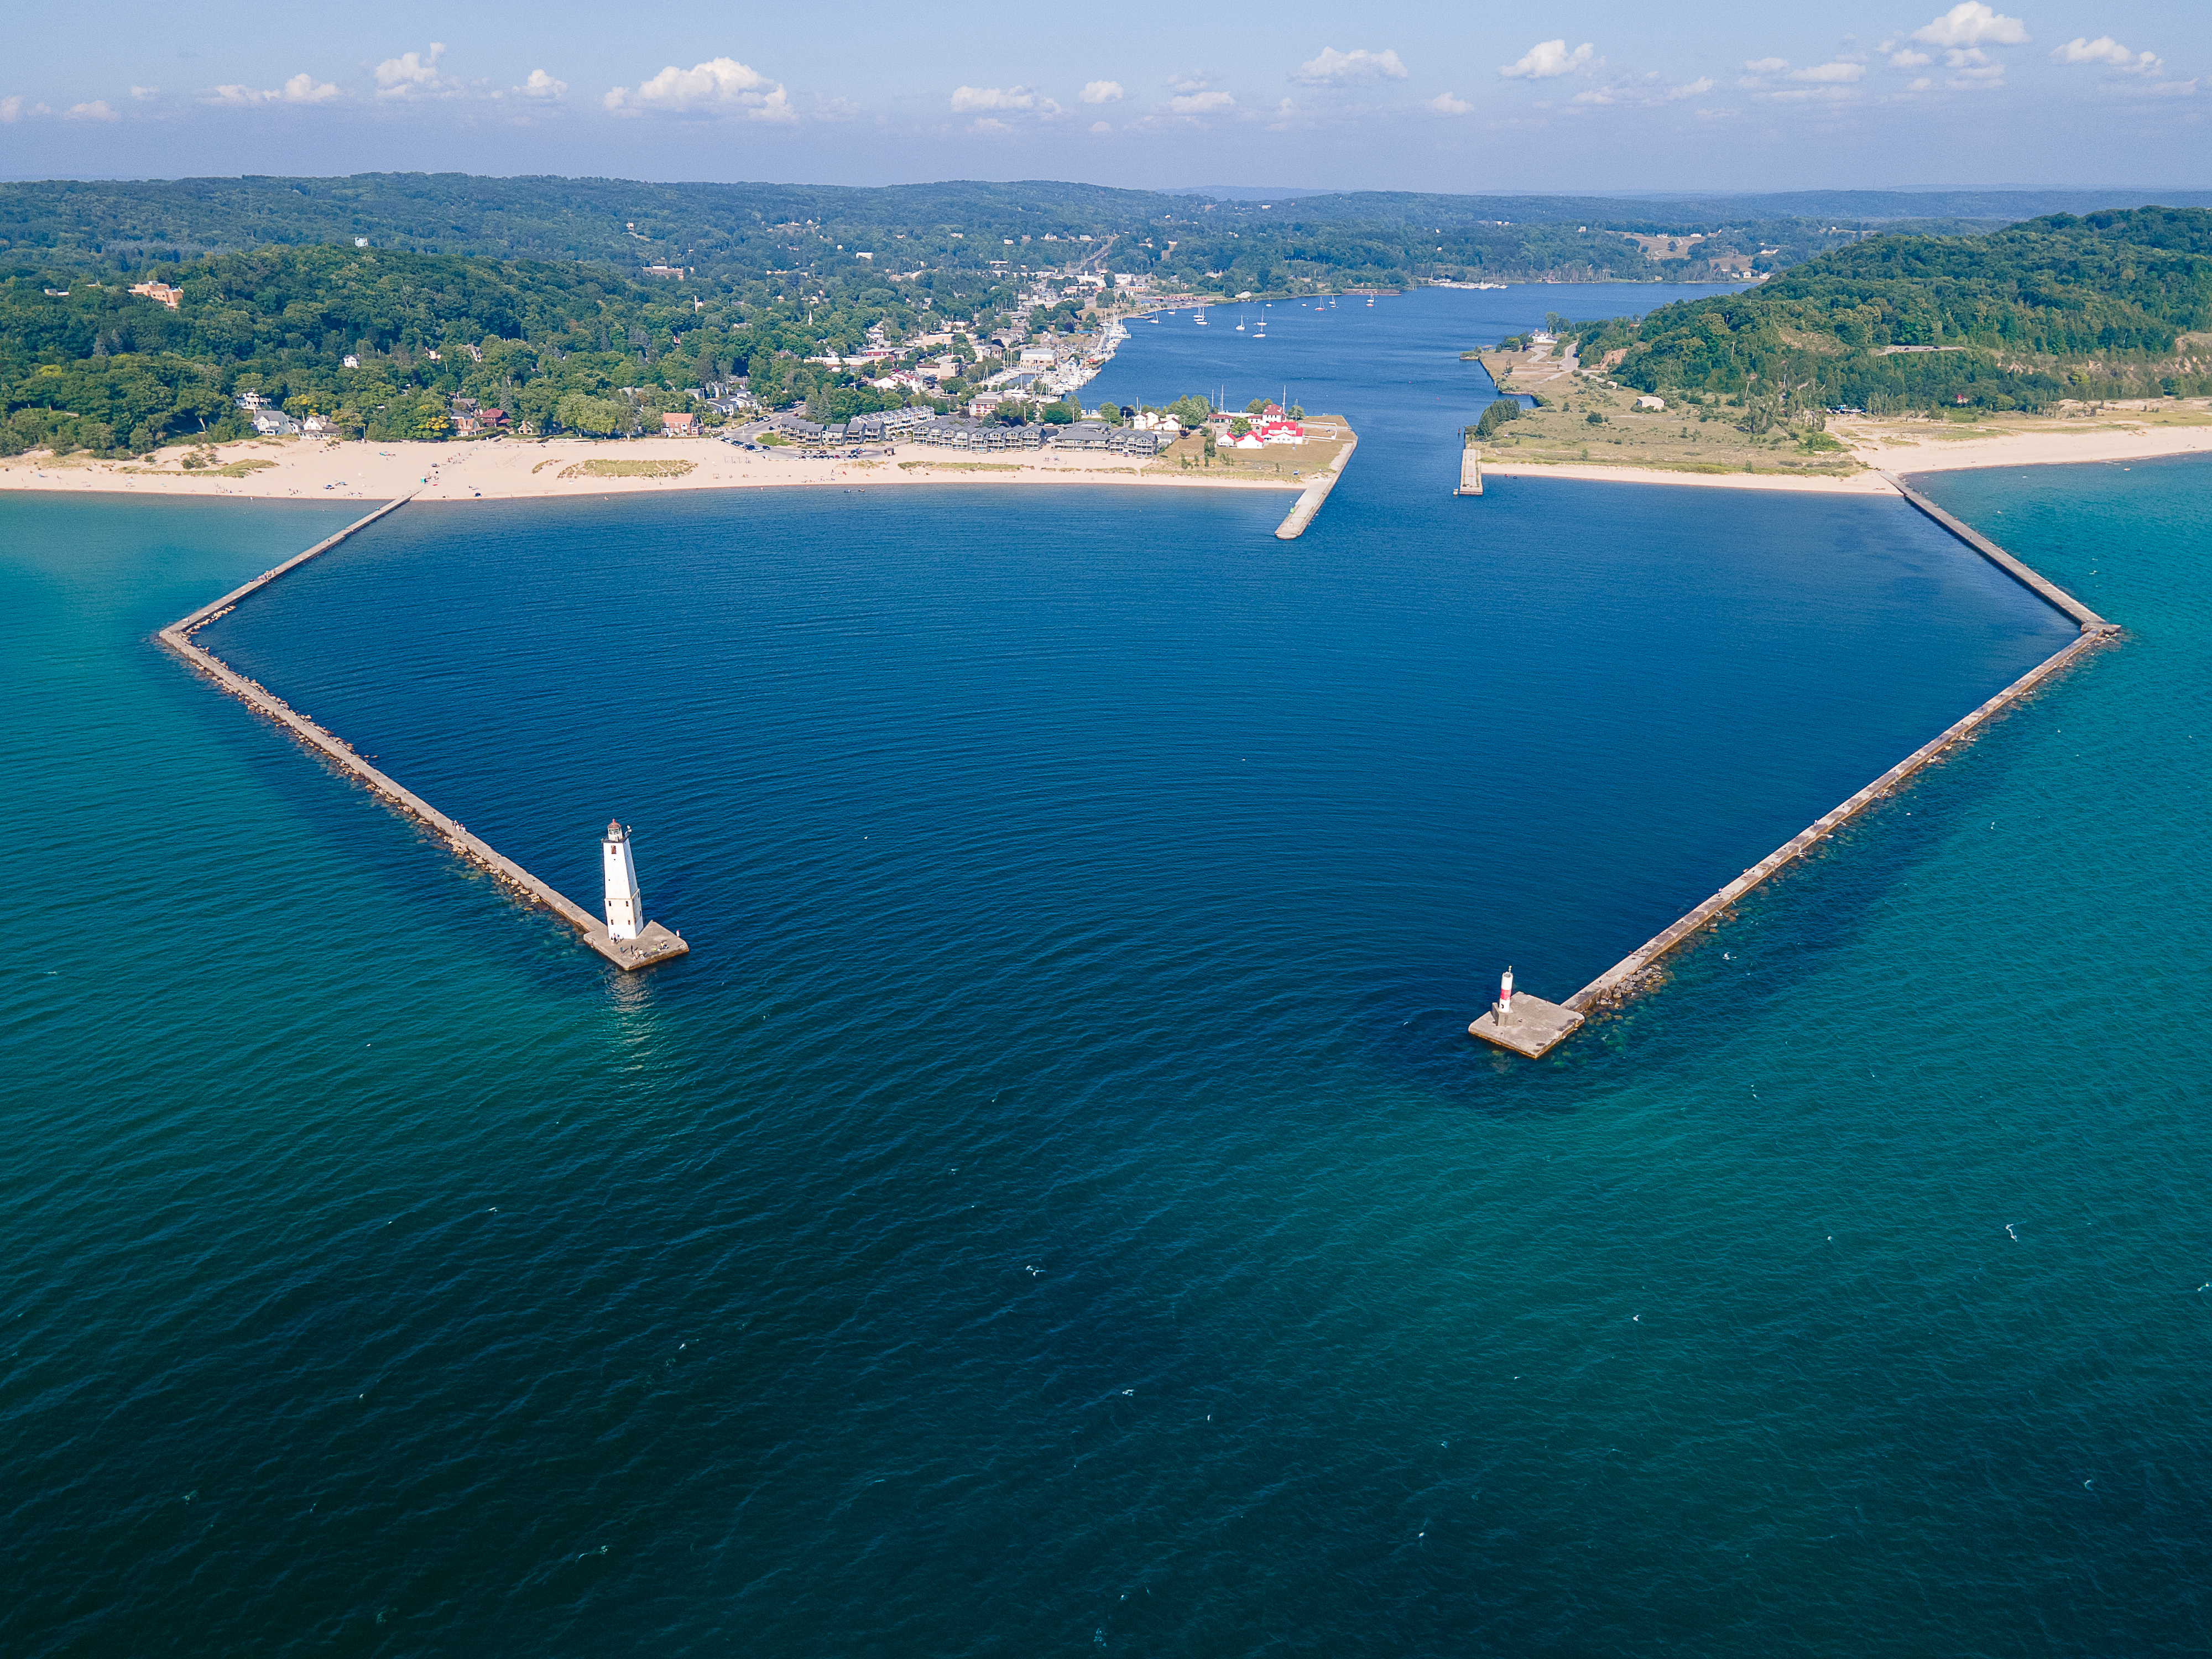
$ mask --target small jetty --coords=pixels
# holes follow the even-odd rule
[[[1480,497],[1484,493],[1480,449],[1475,429],[1470,426],[1463,430],[1463,447],[1459,484],[1453,493],[1456,497]]]
[[[629,971],[689,953],[690,946],[678,934],[654,921],[618,938],[603,921],[542,881],[360,757],[350,746],[258,683],[234,670],[191,639],[196,631],[229,612],[247,596],[347,539],[413,499],[411,495],[395,499],[309,549],[160,631],[159,639],[199,672],[259,713],[275,721],[394,808],[434,831],[458,854],[488,872],[513,895],[550,911],[577,931],[585,944],[618,968]]]
[[[1291,540],[1302,536],[1342,475],[1358,444],[1358,435],[1347,430],[1347,438],[1331,465],[1305,488],[1274,533],[1278,539]]]
[[[1886,471],[1880,474],[1911,504],[2079,624],[2076,638],[1818,819],[1558,1006],[1513,992],[1510,968],[1504,980],[1500,1000],[1468,1028],[1472,1036],[1534,1059],[1544,1054],[1596,1012],[1624,1003],[1656,983],[1662,959],[1719,920],[1735,902],[1878,802],[1890,798],[1914,775],[1950,748],[1971,738],[1995,717],[2102,645],[2116,641],[2123,630]]]

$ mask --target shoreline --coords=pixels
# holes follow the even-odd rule
[[[1005,451],[971,459],[967,453],[903,444],[892,454],[860,459],[805,459],[773,452],[747,452],[711,438],[664,438],[619,441],[501,439],[459,443],[246,440],[218,447],[216,467],[184,471],[179,463],[191,447],[171,447],[153,466],[139,461],[18,457],[0,462],[0,489],[240,499],[386,501],[404,494],[422,501],[539,499],[702,489],[862,488],[927,483],[1142,485],[1300,493],[1312,480],[1240,478],[1107,454]],[[681,477],[605,477],[574,471],[590,462],[691,464]],[[268,465],[239,476],[223,470],[253,461]]]
[[[2136,461],[2212,454],[2212,423],[2155,424],[2118,417],[2108,422],[2055,422],[2028,428],[1952,435],[1940,423],[1883,424],[1838,419],[1829,428],[1849,445],[1850,456],[1868,470],[1850,475],[1689,471],[1666,467],[1587,462],[1548,463],[1483,459],[1485,477],[1543,477],[1833,494],[1892,494],[1882,471],[1912,474],[2005,467]]]
[[[423,501],[538,499],[714,489],[872,488],[914,483],[1086,484],[1304,493],[1314,480],[1237,477],[1111,455],[993,451],[988,459],[906,444],[887,456],[828,459],[743,451],[709,438],[660,438],[621,441],[500,439],[459,443],[245,440],[217,447],[215,466],[186,471],[179,465],[190,447],[166,448],[156,464],[30,454],[0,460],[0,489],[219,498],[385,501],[404,494]],[[1912,474],[2011,466],[2129,462],[2212,454],[2212,425],[2154,425],[2123,421],[1952,436],[1932,426],[1902,440],[1893,427],[1877,434],[1837,425],[1865,470],[1850,475],[1690,471],[1661,466],[1482,459],[1486,478],[1547,478],[1838,495],[1891,495],[1883,471]],[[684,477],[617,477],[571,472],[588,462],[690,462]],[[257,461],[267,465],[240,476],[227,469]]]

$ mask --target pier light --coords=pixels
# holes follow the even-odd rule
[[[617,820],[611,821],[603,838],[603,861],[605,874],[605,910],[609,936],[617,940],[636,940],[644,925],[642,899],[635,867],[629,828]]]

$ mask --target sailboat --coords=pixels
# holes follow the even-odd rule
[[[1240,309],[1240,316],[1235,331],[1245,331],[1246,326],[1242,311]]]
[[[1267,306],[1263,304],[1262,314],[1254,335],[1255,338],[1266,338],[1267,315]]]
[[[1206,319],[1205,314],[1204,308],[1200,307],[1197,311],[1194,319],[1195,325],[1201,326],[1206,325]]]

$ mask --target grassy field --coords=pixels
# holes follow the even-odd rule
[[[1543,406],[1500,427],[1482,446],[1485,458],[1500,464],[1532,465],[1567,463],[1648,467],[1696,473],[1756,473],[1846,476],[1863,470],[1838,438],[1777,428],[1756,436],[1737,429],[1744,411],[1732,405],[1638,410],[1635,391],[1616,388],[1593,375],[1566,375],[1546,383]]]

